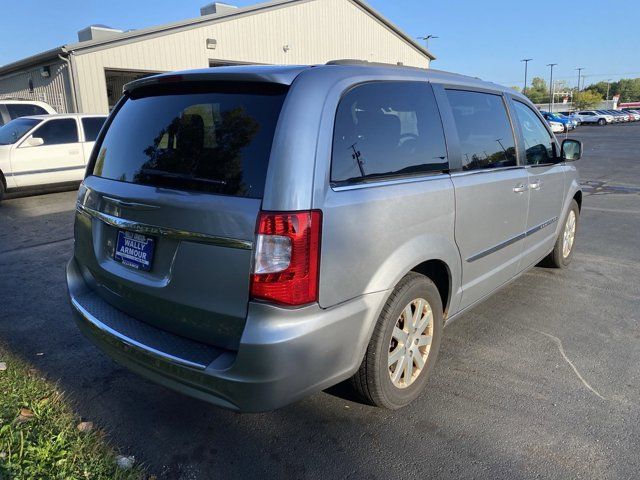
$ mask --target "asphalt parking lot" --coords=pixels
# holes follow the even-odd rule
[[[640,210],[640,123],[580,128],[570,136],[585,141],[585,155],[578,165],[586,185],[580,228],[573,264],[563,272],[536,268],[447,328],[440,358],[425,395],[405,409],[393,412],[364,406],[345,397],[339,387],[271,413],[243,415],[225,411],[152,384],[115,365],[82,337],[73,323],[66,300],[64,267],[71,254],[75,191],[10,199],[0,204],[0,341],[60,384],[73,400],[82,416],[99,424],[122,453],[134,456],[160,478],[348,478],[352,479],[429,478],[591,478],[606,479],[637,478],[640,465]]]

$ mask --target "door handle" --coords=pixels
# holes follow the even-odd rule
[[[518,184],[513,188],[513,192],[516,193],[523,193],[527,191],[528,189],[528,187],[523,184]]]
[[[540,180],[537,180],[529,184],[530,189],[535,190],[540,190],[542,183]]]

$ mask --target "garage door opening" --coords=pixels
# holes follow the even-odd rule
[[[113,109],[119,99],[121,98],[124,85],[132,81],[162,72],[148,71],[116,70],[105,70],[106,84],[108,100],[109,112]]]

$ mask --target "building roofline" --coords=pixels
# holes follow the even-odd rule
[[[35,66],[58,58],[59,55],[62,55],[67,53],[65,46],[61,46],[25,58],[2,66],[0,66],[0,76],[2,76],[21,70],[25,67]]]
[[[89,49],[103,49],[114,43],[127,43],[135,41],[142,37],[176,29],[182,29],[229,19],[235,17],[283,7],[292,4],[318,0],[273,0],[216,14],[208,15],[151,27],[128,31],[102,39],[70,43],[26,58],[0,67],[0,76],[54,59],[59,55],[78,52]],[[436,60],[435,56],[380,13],[367,4],[364,0],[346,0],[355,4],[384,25],[412,46],[422,54],[431,60]]]

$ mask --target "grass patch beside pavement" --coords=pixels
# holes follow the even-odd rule
[[[28,364],[11,354],[0,343],[0,480],[17,479],[107,479],[129,480],[146,478],[143,469],[138,466],[123,468],[116,464],[117,453],[107,442],[102,432],[85,423],[79,427],[81,419],[74,412],[68,401],[53,383],[46,380]]]

